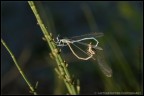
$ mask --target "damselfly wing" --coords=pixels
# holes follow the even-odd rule
[[[111,77],[112,75],[112,70],[108,65],[105,59],[105,56],[103,50],[100,50],[96,48],[94,49],[95,51],[95,55],[92,57],[96,58],[96,60],[98,63],[98,65],[103,73],[108,77]],[[94,62],[93,60],[92,62]]]
[[[96,63],[97,60],[97,63],[100,69],[107,77],[111,77],[112,75],[112,70],[108,65],[105,59],[105,56],[102,48],[98,46],[97,47],[93,47],[95,45],[92,45],[94,52],[95,50],[95,53],[92,58],[94,58],[90,60],[94,63]],[[75,42],[82,45],[88,46],[88,44],[81,42]],[[76,45],[75,44],[75,46],[76,46]]]
[[[96,32],[93,32],[93,33],[81,35],[79,36],[74,36],[69,39],[75,40],[78,39],[93,37],[97,37],[96,38],[104,36],[104,34],[99,32],[100,33]]]

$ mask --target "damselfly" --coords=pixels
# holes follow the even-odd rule
[[[91,34],[87,34],[85,35],[72,37],[70,40],[70,38],[66,38],[60,39],[58,35],[57,40],[56,42],[57,46],[68,46],[71,51],[72,51],[73,55],[74,55],[79,59],[84,60],[88,60],[92,58],[93,60],[97,60],[98,64],[100,67],[100,68],[104,74],[108,77],[111,77],[112,75],[112,71],[110,67],[109,67],[105,61],[104,54],[103,55],[103,50],[102,48],[98,46],[99,42],[96,38],[96,37],[100,37],[103,36],[103,33],[95,33]],[[82,57],[75,53],[74,49],[71,46],[73,45],[74,46],[82,52],[88,56],[86,57]],[[75,44],[83,45],[87,47],[87,50],[84,50],[77,45]]]

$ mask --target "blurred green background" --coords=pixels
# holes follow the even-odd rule
[[[88,2],[84,1],[68,1],[70,2],[62,1],[48,1],[46,2],[36,2],[37,7],[43,19],[45,24],[50,32],[52,33],[54,38],[59,34],[63,37],[68,37],[77,36],[94,32],[100,32],[104,33],[104,36],[98,39],[102,48],[103,48],[107,63],[113,71],[113,75],[110,79],[104,75],[96,62],[78,60],[71,52],[67,47],[62,47],[62,54],[63,58],[67,61],[69,65],[68,69],[75,80],[79,79],[80,83],[80,94],[139,94],[143,94],[143,28],[143,1],[124,1],[113,2],[103,1],[92,1]],[[58,78],[58,77],[53,68],[56,67],[55,61],[50,57],[50,51],[48,46],[46,42],[42,40],[43,35],[32,11],[27,2],[23,1],[17,1],[13,2],[7,1],[1,1],[1,36],[5,41],[14,54],[18,61],[20,65],[33,85],[38,81],[39,83],[37,90],[38,94],[67,94],[68,92],[62,80]],[[1,44],[1,90],[2,94],[30,94],[29,89],[16,68],[10,56],[4,47]]]

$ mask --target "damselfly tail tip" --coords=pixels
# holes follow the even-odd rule
[[[112,75],[110,73],[109,75],[105,75],[108,77],[112,77]]]
[[[104,74],[108,77],[112,77],[112,70],[110,70],[110,72],[106,74]]]
[[[96,45],[95,49],[102,50],[103,50],[101,47],[97,46]]]

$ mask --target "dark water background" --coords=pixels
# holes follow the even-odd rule
[[[38,2],[36,3],[44,19],[44,22],[48,29],[54,36],[55,39],[58,34],[65,37],[69,37],[81,35],[86,34],[93,32],[103,32],[104,34],[103,38],[98,38],[99,41],[104,50],[108,65],[110,66],[113,71],[113,75],[111,78],[107,78],[101,71],[97,65],[89,61],[85,61],[79,60],[73,56],[70,50],[66,47],[62,49],[63,56],[65,60],[69,63],[69,67],[70,73],[74,75],[75,79],[79,79],[81,89],[80,94],[110,94],[101,92],[116,92],[112,94],[119,94],[118,91],[122,94],[126,94],[126,92],[130,92],[133,94],[143,94],[143,80],[142,76],[143,72],[143,35],[143,4],[141,1],[125,2],[110,2],[106,1],[102,2],[95,1],[87,2],[79,2],[73,1],[67,2],[63,1],[59,2],[57,1],[53,2],[51,1],[49,2]],[[58,77],[54,70],[55,65],[56,65],[54,60],[50,58],[49,54],[50,52],[49,48],[46,42],[42,40],[43,35],[37,22],[32,11],[27,2],[23,1],[17,1],[13,2],[7,1],[1,1],[1,36],[5,41],[14,54],[20,65],[33,85],[35,85],[36,81],[40,81],[37,90],[38,94],[66,94],[67,90],[63,82]],[[10,56],[3,46],[1,44],[1,90],[2,94],[30,94],[28,86],[26,84],[16,68]]]

